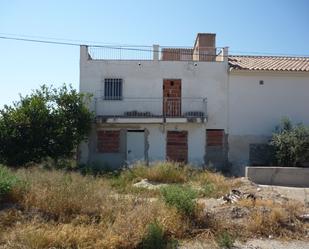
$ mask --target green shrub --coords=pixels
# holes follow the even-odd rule
[[[156,222],[150,224],[149,223],[147,232],[142,242],[142,248],[145,249],[151,249],[164,248],[165,243],[164,234],[163,228]]]
[[[212,197],[213,194],[215,190],[215,188],[214,184],[210,183],[207,183],[203,186],[202,187],[201,191],[200,191],[203,197]]]
[[[230,234],[226,231],[225,231],[219,235],[216,240],[218,245],[221,247],[219,248],[232,248],[235,242],[235,238]]]
[[[161,194],[166,204],[175,207],[182,213],[190,216],[194,214],[196,206],[196,202],[195,199],[197,196],[197,192],[192,189],[193,188],[181,186],[177,186],[173,185],[175,186],[168,186],[161,189]]]
[[[8,195],[17,184],[19,184],[20,181],[9,169],[2,165],[0,165],[0,199],[3,197]]]
[[[164,249],[176,249],[178,244],[176,240],[168,240],[164,235],[164,231],[161,225],[156,221],[157,222],[150,223],[148,226],[147,232],[145,236],[142,241],[141,246],[142,249],[159,249],[157,248]]]
[[[276,129],[275,133],[273,134],[272,139],[270,144],[274,147],[276,159],[277,159],[279,164],[283,166],[299,166],[304,163],[309,162],[309,128],[301,124],[293,125],[288,118],[282,118],[280,125]]]

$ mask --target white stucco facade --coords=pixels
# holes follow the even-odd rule
[[[293,123],[301,123],[309,125],[309,73],[303,72],[290,72],[236,71],[229,72],[229,89],[228,93],[229,99],[228,109],[229,113],[229,122],[228,126],[229,140],[229,160],[242,174],[245,166],[249,164],[249,145],[253,143],[267,143],[271,136],[275,128],[279,123],[282,117],[287,117],[291,119]]]
[[[250,144],[267,144],[275,127],[283,116],[287,116],[295,123],[301,122],[309,126],[309,72],[236,70],[230,68],[226,54],[222,54],[213,61],[180,61],[174,60],[168,61],[160,60],[158,55],[154,54],[153,60],[101,60],[91,59],[85,46],[81,46],[80,63],[80,91],[84,93],[90,93],[94,96],[90,105],[90,109],[95,112],[97,123],[93,125],[93,129],[88,141],[81,145],[81,163],[104,162],[121,166],[127,161],[127,132],[142,131],[145,135],[145,160],[150,163],[155,161],[167,159],[167,144],[174,144],[167,139],[169,131],[185,131],[187,135],[186,141],[187,151],[187,162],[194,165],[202,166],[219,157],[224,157],[227,150],[229,166],[235,174],[243,175],[245,166],[249,164]],[[163,113],[164,105],[162,101],[164,97],[163,82],[167,79],[181,80],[181,113],[200,112],[206,114],[203,118],[173,117],[164,117]],[[101,153],[97,147],[99,135],[95,133],[101,130],[120,130],[120,144],[118,153]],[[104,80],[108,78],[122,79],[122,100],[104,100]],[[223,139],[227,142],[223,150],[216,146],[216,137],[208,147],[208,131],[224,131]],[[147,117],[130,117],[124,113],[131,112],[149,112],[152,116]]]
[[[94,95],[90,108],[98,116],[112,116],[105,119],[103,123],[97,124],[95,129],[120,129],[129,131],[133,129],[141,129],[147,131],[146,139],[147,147],[146,157],[149,162],[167,159],[166,150],[166,143],[167,131],[186,131],[188,135],[187,140],[188,153],[187,162],[191,164],[201,166],[205,164],[206,129],[227,129],[228,122],[227,95],[228,86],[227,61],[213,62],[171,61],[149,60],[142,61],[132,60],[91,60],[88,55],[86,47],[81,47],[80,70],[80,91],[84,93],[90,93]],[[167,79],[181,79],[182,112],[193,111],[204,111],[208,118],[192,122],[184,118],[137,118],[125,117],[119,118],[124,112],[133,110],[148,111],[156,115],[162,115],[163,81]],[[94,161],[106,161],[110,164],[117,161],[113,155],[98,153],[95,144],[95,131],[89,138],[88,147],[85,143],[82,147],[81,161],[85,162]],[[123,79],[122,100],[104,101],[104,82],[105,78],[119,78]],[[126,155],[118,156],[122,161],[126,161]]]
[[[80,91],[86,93],[92,93],[97,99],[97,103],[92,103],[91,108],[98,115],[114,115],[121,114],[125,111],[137,109],[141,111],[151,111],[156,114],[162,112],[162,101],[159,100],[163,97],[162,85],[164,79],[181,79],[181,94],[184,99],[182,106],[183,111],[198,110],[204,110],[203,98],[207,98],[207,111],[208,119],[207,126],[215,128],[227,129],[227,88],[228,76],[227,72],[228,68],[227,61],[223,62],[215,62],[167,61],[159,61],[149,60],[143,61],[131,60],[89,60],[85,47],[81,47],[80,75]],[[102,96],[104,89],[104,78],[123,78],[123,100],[119,101],[103,101]]]

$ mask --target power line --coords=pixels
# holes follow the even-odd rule
[[[75,46],[79,46],[83,44],[72,43],[64,42],[49,41],[45,40],[28,39],[26,38],[8,37],[4,36],[0,36],[0,39],[12,40],[21,41],[31,42],[42,43],[51,44],[64,45]]]
[[[144,49],[139,47],[143,47],[152,48],[152,46],[148,46],[144,45],[141,46],[137,45],[121,45],[123,46],[117,45],[103,45],[97,44],[100,42],[92,42],[95,44],[85,43],[80,43],[76,42],[79,40],[71,40],[56,38],[51,38],[45,37],[45,39],[40,39],[22,38],[25,37],[35,37],[33,36],[13,37],[5,36],[1,35],[0,39],[30,42],[59,45],[73,46],[77,46],[86,45],[91,47],[104,48],[114,49],[121,50],[137,51],[148,52],[153,52],[153,49]],[[258,54],[262,55],[279,56],[277,57],[284,56],[305,57],[309,57],[309,55],[291,54],[281,54],[283,53],[278,54],[266,52],[266,53],[259,52],[237,51],[238,54],[239,53],[244,54],[239,56],[246,56],[245,54],[249,55],[248,54],[256,55]],[[179,53],[178,51],[172,52],[174,51],[168,51],[168,53]],[[56,41],[46,40],[46,39],[50,39],[59,40],[60,41]],[[174,49],[181,49],[186,47],[177,47]],[[210,56],[214,56],[217,54],[207,54]],[[64,42],[66,41],[77,41],[75,42]],[[161,47],[165,48],[169,48],[166,46],[161,46]],[[236,51],[230,50],[231,53],[236,52]],[[0,33],[0,34],[4,34],[5,33]],[[224,57],[223,55],[220,56]]]
[[[68,39],[51,37],[41,36],[25,35],[21,34],[5,33],[0,33],[0,35],[5,36],[26,38],[52,40],[57,41],[70,42],[82,44],[96,44],[112,46],[129,47],[153,47],[149,45],[136,45],[128,44],[110,43],[103,42],[84,40]]]
[[[54,41],[44,40],[16,37],[0,36],[0,39],[14,40],[18,41],[33,42],[39,43],[54,44],[61,45],[76,46],[80,46],[85,45],[96,48],[103,48],[118,49],[127,50],[138,51],[153,52],[153,49],[146,49],[135,48],[136,45],[119,46],[109,45],[89,44],[83,43],[85,44],[79,43],[64,42]],[[152,48],[152,46],[148,46],[146,47],[151,47]]]

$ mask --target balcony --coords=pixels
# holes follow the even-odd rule
[[[124,98],[120,100],[107,100],[101,97],[95,99],[95,105],[96,121],[99,123],[176,123],[193,122],[202,123],[207,121],[207,98],[128,98]]]

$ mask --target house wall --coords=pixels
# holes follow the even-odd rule
[[[85,148],[84,149],[86,153],[81,154],[85,156],[80,160],[86,163],[99,163],[114,169],[123,166],[126,162],[126,131],[138,129],[145,130],[146,139],[145,140],[146,146],[145,157],[151,162],[166,160],[166,153],[167,131],[187,131],[188,135],[187,148],[188,146],[188,163],[198,166],[203,166],[205,157],[206,133],[206,124],[186,123],[181,124],[117,124],[113,125],[105,124],[98,124],[93,127],[92,132],[90,136],[88,145],[84,144]],[[118,153],[103,153],[98,150],[97,141],[97,131],[102,131],[105,130],[120,130],[120,148]]]
[[[145,111],[162,112],[162,102],[147,104],[147,99],[163,97],[163,79],[181,79],[182,91],[181,96],[185,98],[207,98],[207,109],[208,119],[206,123],[152,124],[100,124],[93,128],[89,141],[81,144],[81,162],[105,161],[109,164],[121,166],[126,159],[126,129],[145,129],[147,136],[147,153],[146,157],[149,161],[166,160],[166,130],[183,130],[188,131],[188,162],[192,164],[201,165],[217,157],[225,154],[227,150],[229,159],[235,174],[243,175],[245,166],[249,163],[250,144],[267,144],[275,127],[283,116],[289,116],[295,123],[300,122],[309,125],[309,73],[275,72],[232,71],[228,73],[227,61],[217,62],[197,61],[199,62],[149,60],[145,61],[125,60],[89,60],[86,47],[81,47],[80,76],[80,92],[91,93],[98,99],[96,106],[94,101],[90,104],[90,109],[101,115],[131,111],[136,107],[145,107]],[[96,130],[105,128],[121,129],[121,144],[119,153],[98,153],[96,141]],[[104,78],[123,78],[123,94],[124,100],[107,102],[100,101],[104,88]],[[219,151],[215,148],[206,148],[206,129],[223,129],[229,144]],[[143,98],[146,102],[129,102],[128,98]],[[184,101],[182,109],[190,108]],[[262,79],[264,84],[259,84]]]
[[[309,126],[309,73],[285,72],[240,72],[230,72],[229,83],[229,89],[228,93],[229,97],[229,126],[228,130],[229,134],[229,160],[232,164],[236,174],[244,175],[244,167],[249,163],[249,145],[256,143],[268,143],[275,126],[278,125],[282,117],[286,116],[296,123],[301,122]],[[264,81],[264,85],[260,85],[260,80]]]
[[[146,157],[149,161],[166,160],[166,130],[184,130],[188,132],[188,163],[200,166],[204,164],[205,160],[205,144],[206,129],[227,129],[227,119],[228,115],[227,110],[228,68],[227,61],[217,62],[160,61],[160,60],[137,61],[133,60],[89,60],[86,47],[81,46],[80,69],[80,92],[93,94],[97,101],[93,100],[90,106],[90,110],[95,111],[97,115],[102,115],[119,113],[122,114],[126,111],[131,111],[137,108],[145,107],[144,111],[148,111],[162,113],[162,100],[158,103],[152,103],[147,105],[147,100],[154,98],[163,98],[163,79],[181,79],[181,96],[184,98],[207,98],[207,111],[208,119],[207,123],[180,123],[174,124],[170,123],[148,124],[100,124],[93,128],[92,133],[87,141],[80,146],[81,152],[80,161],[85,163],[94,162],[104,162],[115,167],[122,166],[126,159],[126,138],[125,133],[126,129],[145,129],[147,136],[147,152]],[[104,128],[121,129],[121,149],[119,153],[100,153],[97,151],[96,130]],[[104,78],[123,78],[123,100],[119,101],[101,101],[100,96],[103,96],[104,84]],[[182,106],[182,111],[193,111],[196,106],[189,106],[190,103],[183,101]],[[144,100],[140,102],[132,102],[131,98],[143,98]]]
[[[139,61],[117,60],[88,60],[88,56],[84,47],[81,47],[80,76],[80,91],[94,94],[98,98],[97,105],[93,102],[90,107],[91,111],[96,109],[98,115],[102,115],[108,113],[123,113],[123,111],[131,111],[136,107],[146,106],[145,111],[159,112],[162,112],[162,102],[147,103],[147,99],[163,97],[163,79],[181,79],[182,89],[181,97],[186,98],[207,98],[208,128],[227,129],[227,83],[228,79],[227,68],[227,62],[196,62],[174,61]],[[113,78],[123,78],[123,94],[124,100],[120,101],[111,101],[108,103],[105,101],[100,101],[99,97],[103,95],[104,78]],[[183,111],[193,111],[197,106],[189,106],[193,103],[184,101],[182,107]],[[128,98],[145,98],[145,103],[128,101]]]

